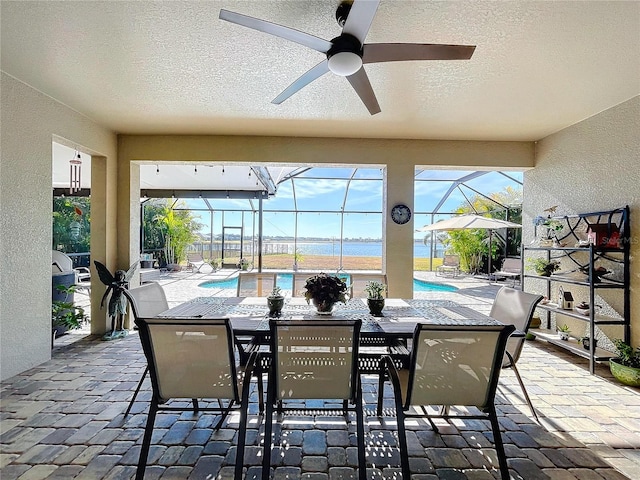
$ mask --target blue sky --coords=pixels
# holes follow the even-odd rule
[[[383,172],[379,169],[359,169],[353,179],[349,181],[353,168],[314,168],[295,178],[294,182],[287,181],[279,185],[276,196],[264,202],[264,236],[294,236],[295,232],[293,209],[297,206],[299,212],[297,237],[319,237],[326,238],[339,237],[342,228],[344,237],[355,238],[380,238],[382,234],[382,180]],[[429,179],[434,181],[416,181],[414,229],[430,223],[429,217],[418,212],[431,212],[452,184],[451,180],[473,172],[430,170],[418,175],[418,179]],[[244,224],[245,235],[250,235],[254,228],[252,214],[230,211],[250,208],[247,200],[236,200],[218,199],[210,202],[217,211],[213,215],[214,234],[221,233],[223,224],[228,227],[238,227]],[[519,184],[497,172],[489,172],[484,175],[467,182],[470,187],[486,194],[501,191],[506,187],[520,188]],[[456,190],[441,208],[440,212],[451,212],[465,200],[463,194]],[[210,233],[210,216],[208,212],[195,212],[203,226],[202,233]],[[202,200],[194,199],[187,202],[190,208],[204,207]],[[341,228],[339,214],[343,201],[347,214]],[[507,172],[510,176],[522,182],[522,172]],[[475,193],[467,188],[465,195],[470,196]],[[424,238],[424,233],[417,233],[415,238]],[[274,213],[277,209],[285,212]],[[440,218],[449,218],[448,214]],[[328,211],[333,213],[318,213]]]

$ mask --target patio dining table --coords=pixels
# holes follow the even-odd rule
[[[354,298],[336,305],[331,316],[317,314],[314,307],[308,304],[304,298],[293,297],[285,299],[285,304],[279,319],[361,319],[362,323],[360,335],[361,372],[377,372],[380,355],[390,354],[401,362],[408,357],[407,340],[412,338],[416,324],[423,323],[452,326],[502,325],[498,321],[473,309],[448,300],[403,299],[389,298],[385,299],[385,307],[381,316],[370,315],[365,299]],[[268,345],[270,331],[267,301],[265,297],[199,297],[174,307],[160,314],[159,317],[176,318],[229,318],[235,335],[254,337],[257,343]]]

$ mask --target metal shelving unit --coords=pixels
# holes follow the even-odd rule
[[[605,361],[615,356],[612,352],[595,346],[595,342],[591,341],[588,350],[584,349],[580,342],[560,340],[555,332],[551,330],[551,316],[560,314],[588,323],[589,339],[596,339],[596,326],[617,325],[622,326],[624,342],[629,342],[630,334],[630,239],[629,206],[620,209],[551,218],[565,222],[564,235],[556,240],[561,244],[573,243],[577,246],[542,247],[538,246],[525,246],[523,254],[523,272],[526,258],[535,252],[542,252],[548,260],[562,260],[565,271],[548,277],[524,273],[522,281],[522,288],[525,292],[525,281],[546,281],[546,296],[551,300],[552,284],[557,283],[582,286],[588,288],[589,315],[574,310],[561,309],[556,303],[539,304],[538,308],[546,313],[546,329],[536,330],[536,336],[575,354],[589,359],[590,372],[594,374],[596,362]],[[584,246],[576,242],[585,241],[588,228],[592,224],[606,225],[610,228],[615,225],[619,229],[620,235],[617,248],[608,247],[591,244]],[[596,312],[597,290],[619,290],[623,296],[623,309],[619,317],[600,314]],[[604,266],[610,273],[600,277],[595,273],[598,266]]]

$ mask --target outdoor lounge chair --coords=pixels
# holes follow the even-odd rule
[[[361,385],[358,367],[358,354],[361,320],[343,320],[271,320],[271,361],[268,380],[264,435],[264,448],[262,472],[262,480],[268,480],[270,476],[273,419],[274,405],[278,404],[278,414],[293,409],[298,416],[305,406],[304,400],[328,400],[332,403],[324,408],[312,402],[308,409],[316,413],[326,409],[326,415],[341,409],[337,406],[341,403],[344,416],[349,411],[355,411],[359,480],[366,480],[366,461],[364,443],[364,416]],[[292,408],[287,408],[289,400],[293,402]]]
[[[460,272],[460,259],[458,255],[444,255],[443,261],[442,265],[438,266],[436,269],[436,275],[443,276],[450,274],[455,278]]]
[[[77,291],[86,290],[86,293],[90,294],[91,283],[90,282],[91,276],[89,268],[85,267],[73,267],[73,260],[66,254],[56,250],[52,250],[52,273],[56,273],[75,272],[75,277],[74,284]]]
[[[201,254],[193,253],[187,253],[187,258],[188,266],[191,270],[199,273],[202,267],[206,265],[213,269],[209,263],[205,261]]]
[[[521,259],[515,258],[504,258],[501,270],[493,273],[494,278],[497,279],[501,277],[511,278],[513,281],[513,285],[515,288],[516,280],[520,278],[522,273],[522,263]]]
[[[183,411],[191,409],[182,402],[168,402],[172,400],[199,398],[218,401],[218,405],[201,408],[194,402],[193,411],[216,412],[221,415],[213,429],[219,430],[232,409],[240,409],[240,420],[235,468],[235,478],[241,479],[243,465],[250,381],[254,365],[253,359],[244,371],[236,366],[233,335],[229,319],[141,318],[135,320],[138,326],[144,353],[147,359],[153,392],[143,438],[135,480],[143,480],[156,418],[158,411]],[[167,429],[166,421],[180,421],[180,415],[167,416],[161,428]]]
[[[512,368],[524,395],[524,398],[528,405],[536,421],[538,421],[538,417],[532,404],[516,365],[525,342],[524,334],[528,331],[536,306],[543,299],[542,295],[527,293],[514,289],[506,287],[502,287],[498,292],[496,296],[490,312],[491,317],[505,324],[513,326],[524,335],[509,339],[503,362],[502,368]]]
[[[489,419],[491,427],[502,480],[509,480],[508,467],[494,403],[496,390],[507,340],[515,329],[513,325],[499,326],[445,326],[418,324],[414,333],[409,368],[398,371],[389,355],[383,358],[380,380],[377,414],[382,417],[383,395],[385,378],[390,378],[393,388],[403,480],[411,478],[409,464],[405,424],[405,417],[426,417],[434,430],[439,432],[432,418]],[[468,409],[457,415],[451,415],[449,407],[477,407],[472,410]],[[439,413],[429,413],[426,406],[439,406],[446,407]],[[422,408],[415,413],[410,413],[413,406]]]

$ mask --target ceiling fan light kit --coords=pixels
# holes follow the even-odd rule
[[[469,60],[473,54],[476,46],[455,45],[400,43],[388,43],[364,44],[365,38],[369,31],[380,0],[355,0],[342,2],[336,10],[336,20],[342,28],[342,34],[330,41],[284,26],[222,9],[218,18],[223,20],[286,39],[305,46],[326,55],[326,59],[302,75],[274,99],[271,103],[280,104],[312,82],[329,72],[346,78],[369,111],[371,115],[381,112],[378,102],[363,65],[365,63],[373,63],[401,61],[438,60]]]

